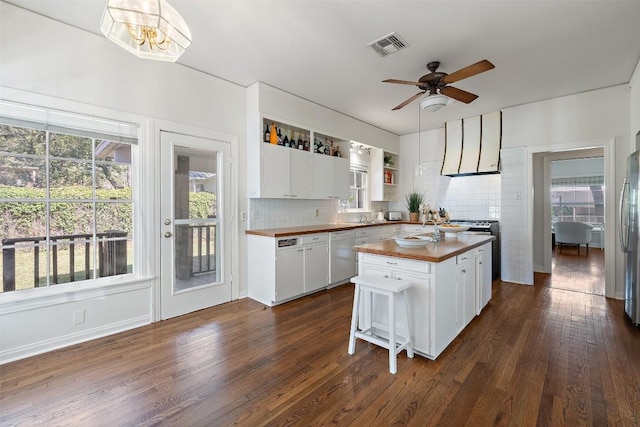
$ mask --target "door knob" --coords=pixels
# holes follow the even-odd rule
[[[169,238],[172,236],[172,233],[167,231],[167,232],[164,233],[164,237]]]

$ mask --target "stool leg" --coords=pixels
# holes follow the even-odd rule
[[[349,341],[348,354],[353,355],[355,352],[355,335],[356,329],[358,325],[358,319],[360,300],[360,284],[355,284],[354,296],[350,335]]]
[[[390,372],[395,375],[397,371],[396,345],[395,312],[395,301],[394,294],[389,294],[388,298],[389,302],[389,360]]]
[[[408,339],[407,354],[408,358],[414,358],[414,353],[412,344],[411,331],[411,325],[409,312],[409,308],[407,290],[404,290],[402,296],[404,301],[405,309],[404,313],[405,319],[405,323],[407,330],[407,341]]]

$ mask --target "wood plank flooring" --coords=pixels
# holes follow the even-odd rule
[[[399,355],[397,375],[388,373],[387,351],[359,340],[353,357],[347,354],[348,336],[353,288],[349,284],[269,309],[248,298],[46,354],[0,366],[0,425],[51,426],[230,426],[334,425],[345,426],[608,426],[640,426],[640,333],[624,315],[622,302],[583,292],[568,291],[542,285],[524,286],[496,281],[489,305],[436,361]]]
[[[561,250],[557,245],[553,250],[552,263],[552,272],[550,276],[541,275],[538,279],[543,282],[545,286],[561,289],[571,290],[599,295],[605,295],[604,264],[604,251],[598,248],[590,248],[588,253],[583,245],[578,251],[577,246],[563,246]]]

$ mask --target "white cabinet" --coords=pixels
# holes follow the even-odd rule
[[[430,263],[399,258],[359,253],[359,263],[358,274],[364,274],[397,279],[409,280],[413,286],[409,289],[410,311],[412,327],[412,337],[415,351],[431,359],[435,359],[453,340],[459,332],[455,326],[454,311],[453,307],[456,300],[455,289],[452,285],[456,272],[456,259],[452,258],[440,263]],[[374,299],[374,308],[372,320],[374,326],[386,324],[387,306],[386,298]],[[406,326],[400,323],[398,326],[401,330]],[[400,312],[401,307],[396,307],[396,312]]]
[[[334,162],[333,169],[333,183],[334,187],[333,192],[334,197],[343,200],[350,198],[350,166],[349,159],[345,158],[332,157]]]
[[[345,139],[325,135],[304,126],[295,125],[266,117],[248,120],[247,137],[247,164],[248,174],[247,182],[249,198],[294,198],[303,199],[348,198],[350,194],[349,183],[349,142]],[[294,144],[281,145],[266,141],[266,130],[273,127],[282,135],[295,140]],[[281,141],[282,137],[275,139]]]
[[[475,250],[476,302],[476,314],[479,315],[490,299],[492,294],[492,248],[491,243],[487,243],[476,249]]]
[[[290,149],[290,197],[294,198],[309,199],[314,197],[314,193],[313,188],[314,182],[312,170],[313,170],[313,157],[312,153],[302,150],[298,150]],[[282,167],[284,168],[284,163]]]
[[[330,156],[318,155],[314,155],[313,169],[314,179],[314,196],[317,198],[335,198],[334,191],[334,184],[333,180],[334,164],[333,160]]]
[[[327,233],[319,235],[311,235],[303,237],[301,241],[304,252],[303,268],[304,272],[304,293],[312,292],[326,287],[329,283],[329,254],[328,250]]]
[[[299,296],[325,288],[329,282],[329,266],[328,233],[311,234],[276,238],[265,236],[247,235],[248,275],[248,296],[253,299],[269,306],[290,300]]]
[[[285,198],[290,196],[290,185],[291,181],[290,170],[290,151],[292,150],[277,145],[263,144],[261,147],[261,156],[260,160],[261,166],[260,197],[267,198]]]
[[[314,162],[313,166],[314,180],[314,198],[325,198],[348,199],[350,193],[349,160],[344,158],[338,158],[338,157],[314,154]]]
[[[398,164],[399,166],[399,155],[382,149],[372,148],[371,153],[371,201],[398,201],[399,175]]]
[[[456,325],[460,331],[476,316],[476,306],[475,257],[472,261],[470,251],[456,257],[456,262],[457,266],[456,273],[456,292],[457,296],[456,309]]]

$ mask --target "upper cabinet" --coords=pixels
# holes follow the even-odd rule
[[[376,148],[371,148],[371,201],[398,201],[399,175],[399,154]]]
[[[349,198],[349,145],[347,140],[318,132],[303,126],[294,125],[282,120],[261,116],[253,126],[248,125],[248,150],[247,154],[248,172],[248,190],[250,198],[297,198],[304,199]]]

